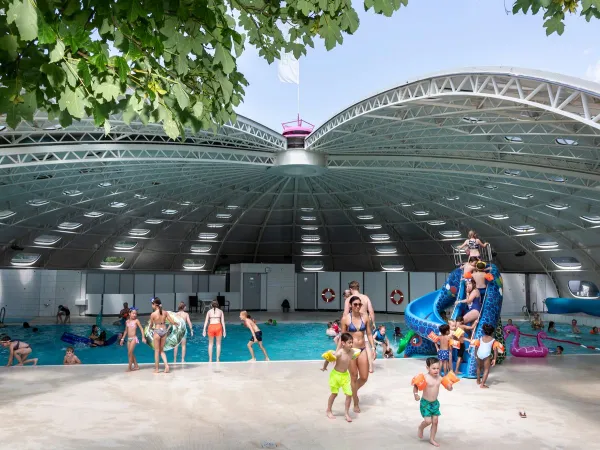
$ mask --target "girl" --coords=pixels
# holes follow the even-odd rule
[[[480,258],[480,248],[486,247],[488,244],[481,241],[475,231],[471,230],[468,234],[468,239],[466,239],[464,243],[457,248],[462,249],[468,246],[466,253],[469,258],[474,257]]]
[[[193,327],[189,315],[185,310],[185,303],[181,301],[178,307],[178,312],[176,313],[187,325],[190,329],[191,337],[193,337]],[[182,352],[181,362],[183,363],[185,362],[186,348],[187,339],[188,338],[184,337],[181,342]],[[174,355],[174,363],[176,363],[179,345],[173,349]]]
[[[162,358],[165,368],[164,372],[169,374],[169,368],[166,355],[164,351],[164,347],[169,330],[167,327],[166,322],[170,322],[172,326],[177,327],[177,322],[172,318],[168,312],[164,312],[162,306],[162,301],[157,297],[152,299],[152,304],[153,312],[150,317],[149,328],[153,329],[153,344],[155,352],[155,368],[154,373],[159,373],[159,366],[160,358]]]
[[[13,361],[13,357],[16,357],[19,366],[23,366],[24,364],[31,363],[36,366],[39,359],[35,358],[31,359],[26,359],[32,352],[30,345],[22,341],[17,340],[11,341],[10,336],[2,336],[1,342],[3,347],[9,347],[9,354],[7,366],[8,367],[12,366]]]
[[[225,321],[223,311],[219,309],[219,304],[217,300],[213,300],[211,304],[212,309],[207,312],[203,332],[203,336],[206,337],[207,333],[207,326],[208,328],[208,333],[209,341],[208,346],[209,362],[212,362],[214,338],[216,338],[217,343],[216,356],[216,361],[220,363],[221,345],[221,339],[226,336]]]
[[[468,309],[467,313],[463,315],[464,322],[467,324],[473,322],[478,319],[480,315],[481,305],[481,298],[480,291],[476,288],[476,284],[475,280],[471,278],[466,280],[467,298],[464,300],[457,301],[457,303],[462,303],[467,304]]]
[[[137,309],[131,308],[129,311],[128,318],[125,323],[125,328],[120,343],[121,347],[124,343],[125,338],[127,335],[128,364],[127,372],[139,370],[139,367],[134,352],[135,347],[139,342],[137,335],[137,329],[140,328],[143,343],[146,343],[146,340],[143,328],[140,322],[137,318]]]
[[[547,331],[550,333],[556,333],[557,331],[555,327],[555,323],[554,321],[550,321],[548,325],[548,327]]]
[[[490,388],[485,384],[489,374],[490,366],[495,366],[498,353],[498,346],[494,344],[496,340],[492,337],[495,330],[493,326],[489,324],[484,324],[482,328],[484,335],[481,339],[473,341],[472,345],[476,348],[477,366],[476,374],[477,378],[477,384],[479,384],[481,388]],[[480,375],[483,370],[483,378],[480,380]]]

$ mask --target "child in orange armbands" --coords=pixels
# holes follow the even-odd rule
[[[438,358],[441,362],[441,369],[446,375],[452,368],[452,354],[450,350],[450,327],[448,324],[444,324],[439,327],[441,336],[439,336],[439,340],[435,344],[437,350],[437,354]]]
[[[471,345],[476,348],[477,368],[476,374],[477,376],[477,382],[481,388],[490,388],[486,384],[490,369],[491,366],[495,366],[499,348],[503,346],[497,343],[493,337],[492,337],[495,330],[493,326],[489,324],[484,324],[483,327],[484,336],[480,339],[471,341]],[[481,380],[480,375],[483,370],[483,377]]]
[[[429,357],[426,361],[427,374],[420,374],[413,378],[412,382],[413,386],[413,394],[416,401],[420,401],[420,412],[423,418],[422,422],[418,428],[418,434],[419,438],[423,438],[425,428],[431,425],[430,437],[429,442],[438,448],[439,444],[435,440],[438,424],[438,418],[441,414],[439,408],[440,404],[438,400],[439,388],[442,381],[440,374],[440,361],[434,357]],[[452,389],[452,383],[445,383],[450,385],[446,387],[450,392]],[[423,391],[422,398],[418,393],[419,389]],[[444,378],[448,377],[448,381],[450,381],[450,373]]]

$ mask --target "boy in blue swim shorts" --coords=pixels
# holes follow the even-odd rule
[[[439,444],[435,441],[438,425],[438,417],[441,415],[440,410],[440,404],[438,400],[439,391],[442,378],[440,375],[440,361],[434,357],[428,357],[426,363],[427,373],[418,375],[412,379],[414,397],[416,401],[420,401],[420,412],[423,418],[422,422],[418,428],[418,437],[422,440],[425,428],[431,425],[430,438],[429,442],[439,448]],[[446,388],[450,391],[453,389],[450,383]],[[421,398],[418,393],[419,390],[423,391]]]
[[[437,351],[437,356],[441,363],[441,371],[446,374],[452,370],[452,356],[450,346],[450,327],[448,324],[444,324],[439,327],[440,335],[439,341],[435,343]]]
[[[352,398],[352,392],[350,375],[349,370],[349,365],[354,356],[355,351],[352,347],[353,343],[352,335],[348,333],[342,333],[340,337],[341,345],[338,351],[331,350],[323,355],[325,361],[321,370],[325,372],[330,361],[335,361],[335,368],[330,372],[329,382],[331,393],[329,399],[326,413],[328,418],[336,419],[332,412],[332,407],[340,388],[346,396],[345,405],[345,418],[347,422],[352,422],[349,412]]]

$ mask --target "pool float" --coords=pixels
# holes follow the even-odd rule
[[[514,337],[510,347],[511,356],[520,357],[546,357],[549,351],[547,347],[543,344],[542,339],[546,339],[547,337],[546,333],[542,331],[536,335],[538,346],[530,346],[522,347],[519,345],[520,333],[519,329],[512,325],[506,325],[504,328],[505,339],[510,333],[514,333]]]
[[[415,336],[415,332],[411,330],[407,332],[407,333],[399,342],[397,353],[400,354],[405,350],[406,346],[410,343],[411,339]]]
[[[322,354],[321,357],[327,361],[330,362],[335,362],[337,359],[335,355],[334,354],[334,350],[328,350],[328,351]],[[353,352],[353,356],[352,359],[356,359],[360,355],[361,351],[360,349],[352,348]]]
[[[338,334],[332,328],[328,328],[326,331],[326,335],[330,337],[334,337]]]
[[[600,348],[592,346],[585,345],[577,342],[555,338],[550,337],[546,335],[543,339],[551,340],[557,342],[565,343],[573,345],[592,350],[600,351]],[[520,334],[522,335],[530,337],[535,337],[534,335],[523,333]]]
[[[91,345],[93,344],[93,341],[87,337],[79,336],[68,332],[64,332],[60,339],[64,342],[74,345],[78,344]],[[105,341],[104,346],[108,346],[114,344],[117,340],[119,336],[118,334],[114,334]]]
[[[185,320],[172,312],[168,312],[170,319],[176,321],[178,326],[172,326],[165,342],[164,351],[171,350],[180,344],[183,339],[187,337],[187,329]],[[149,322],[144,328],[144,335],[146,338],[146,344],[154,350],[154,329],[149,329]]]

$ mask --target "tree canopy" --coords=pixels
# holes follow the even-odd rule
[[[210,129],[235,118],[234,108],[241,103],[247,82],[237,66],[237,60],[248,44],[257,48],[260,56],[270,63],[279,58],[282,51],[291,52],[298,58],[320,38],[328,51],[342,43],[345,34],[352,34],[359,28],[359,17],[349,0],[113,0],[0,0],[0,115],[6,115],[6,123],[14,128],[23,120],[31,120],[36,110],[44,110],[65,128],[75,119],[93,117],[95,124],[110,133],[110,115],[121,114],[126,124],[138,117],[143,123],[162,123],[165,132],[173,139],[184,135],[184,129]],[[599,18],[600,0],[516,0],[513,13],[544,12],[546,32],[563,34],[565,13],[580,10],[588,21],[593,17]],[[364,10],[389,17],[409,0],[364,0]],[[289,28],[289,33],[282,33],[283,26]]]

